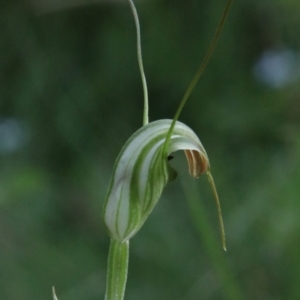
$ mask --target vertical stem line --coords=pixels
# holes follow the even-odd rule
[[[125,292],[127,277],[128,270],[129,248],[129,241],[122,242],[112,239],[111,240],[108,258],[107,285],[106,288],[105,300],[123,300]]]
[[[148,99],[148,95],[147,84],[143,66],[142,54],[141,45],[141,41],[140,28],[138,15],[136,9],[132,0],[128,0],[131,7],[135,22],[137,34],[137,52],[138,62],[140,70],[142,80],[144,95],[144,104],[143,121],[143,125],[144,125],[148,124],[149,120],[148,113],[149,108]]]

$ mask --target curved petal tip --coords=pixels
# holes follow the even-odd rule
[[[209,161],[207,157],[202,153],[196,150],[192,150],[186,149],[188,150],[184,150],[184,152],[186,156],[188,164],[189,170],[190,175],[195,178],[198,178],[199,176],[207,171],[209,167]]]

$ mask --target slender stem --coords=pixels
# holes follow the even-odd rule
[[[123,300],[124,298],[128,269],[129,245],[129,241],[122,242],[116,241],[118,240],[111,239],[108,260],[107,283],[106,289],[105,300]]]
[[[144,96],[144,104],[143,121],[143,125],[144,125],[148,124],[149,120],[148,113],[149,108],[148,99],[148,95],[147,84],[143,66],[142,54],[141,45],[141,41],[140,28],[138,15],[136,9],[132,0],[128,0],[132,10],[135,22],[137,34],[137,52],[138,62],[142,80]]]
[[[163,153],[166,157],[167,154],[169,142],[177,120],[178,120],[179,116],[189,97],[194,88],[202,74],[212,54],[224,25],[226,19],[229,12],[229,10],[233,0],[228,0],[218,25],[212,41],[200,66],[198,70],[187,89],[184,95],[176,112],[167,135],[164,145]]]
[[[221,235],[222,246],[225,252],[226,250],[226,245],[225,232],[223,219],[221,209],[221,207],[217,191],[214,181],[214,180],[209,170],[206,173],[208,177],[208,180],[211,186],[214,196],[215,201],[217,208],[218,215],[220,227]]]

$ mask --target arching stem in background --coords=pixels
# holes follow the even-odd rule
[[[149,120],[148,113],[149,108],[148,99],[148,93],[146,79],[143,66],[142,56],[141,45],[140,28],[138,15],[136,9],[132,0],[128,0],[132,10],[135,22],[137,34],[137,52],[138,62],[140,70],[142,80],[144,95],[144,104],[143,121],[143,125],[144,125],[148,124]]]
[[[198,70],[187,89],[182,99],[173,119],[173,121],[171,125],[164,144],[163,153],[164,156],[167,157],[168,148],[169,142],[170,144],[170,139],[174,129],[175,124],[179,117],[181,112],[194,88],[202,74],[212,54],[219,37],[224,25],[226,19],[229,12],[229,10],[233,0],[228,0],[226,5],[214,36],[209,48]]]

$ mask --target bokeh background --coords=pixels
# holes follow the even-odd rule
[[[109,239],[101,218],[101,211],[115,158],[128,137],[142,125],[142,87],[136,57],[136,39],[133,17],[126,1],[42,0],[2,0],[0,7],[0,299],[12,300],[51,299],[51,287],[55,285],[59,300],[89,300],[104,299],[106,270]],[[189,177],[184,156],[177,153],[172,163],[180,174],[177,180],[168,185],[159,203],[142,229],[131,241],[129,273],[126,300],[171,299],[300,299],[300,130],[300,6],[298,0],[235,1],[215,52],[203,76],[192,95],[180,118],[198,134],[208,153],[221,200],[227,236],[227,253],[222,251],[215,204],[205,176],[196,181]],[[150,120],[172,118],[183,94],[203,58],[226,1],[202,1],[136,0],[141,23],[144,64],[149,87],[150,107]]]

